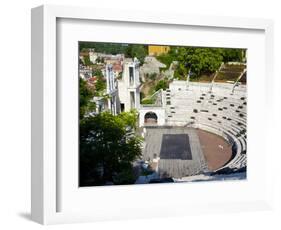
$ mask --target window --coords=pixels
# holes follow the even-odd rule
[[[121,112],[124,112],[125,110],[125,104],[123,103],[120,104],[121,108]]]
[[[130,92],[130,100],[131,108],[135,108],[135,96],[134,92]]]
[[[129,81],[130,85],[133,85],[134,83],[134,68],[133,67],[129,67]]]

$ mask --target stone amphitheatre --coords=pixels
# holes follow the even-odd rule
[[[230,176],[233,179],[241,179],[246,178],[247,157],[246,153],[247,147],[246,125],[247,99],[246,85],[238,82],[211,82],[207,83],[199,82],[177,81],[170,82],[169,89],[163,90],[156,95],[157,99],[155,105],[143,105],[139,110],[140,125],[142,128],[142,134],[145,140],[143,150],[143,161],[150,162],[150,166],[155,172],[150,179],[172,178],[177,181],[211,180],[220,178],[225,179]]]
[[[96,104],[96,110],[93,116],[107,110],[115,116],[123,112],[137,111],[138,121],[134,132],[143,137],[141,148],[141,158],[132,162],[137,184],[142,183],[153,183],[207,180],[246,179],[247,159],[247,73],[245,61],[235,62],[221,62],[220,67],[209,75],[192,76],[191,66],[188,73],[182,73],[181,77],[175,77],[175,67],[180,63],[172,61],[169,68],[164,70],[164,66],[155,56],[146,56],[143,64],[136,58],[125,58],[121,56],[110,55],[110,62],[103,63],[104,70],[103,74],[106,80],[106,97],[99,96],[93,97]],[[115,60],[121,68],[123,72],[116,72],[114,65]],[[156,89],[155,85],[166,79],[166,84]]]

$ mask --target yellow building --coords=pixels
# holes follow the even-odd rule
[[[149,45],[148,48],[148,52],[150,56],[157,56],[162,54],[169,53],[167,52],[171,49],[170,48],[169,46],[163,46],[153,45]]]

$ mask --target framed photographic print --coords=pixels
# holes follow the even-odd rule
[[[271,20],[181,15],[166,15],[147,12],[134,12],[58,6],[41,6],[32,10],[32,219],[43,224],[161,216],[185,215],[191,213],[201,213],[268,209],[271,205],[272,179],[270,175],[270,139],[267,134],[270,129],[270,110],[274,107],[271,89],[273,82],[272,66],[273,48],[272,36],[273,26]],[[259,132],[255,131],[257,124],[264,124],[259,126]]]

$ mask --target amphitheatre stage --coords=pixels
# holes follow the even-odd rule
[[[182,178],[182,177],[194,175],[209,171],[200,145],[199,138],[195,129],[191,128],[181,127],[146,127],[145,136],[145,147],[143,153],[143,159],[145,160],[158,159],[158,167],[157,171],[160,177],[165,178],[165,177]]]

